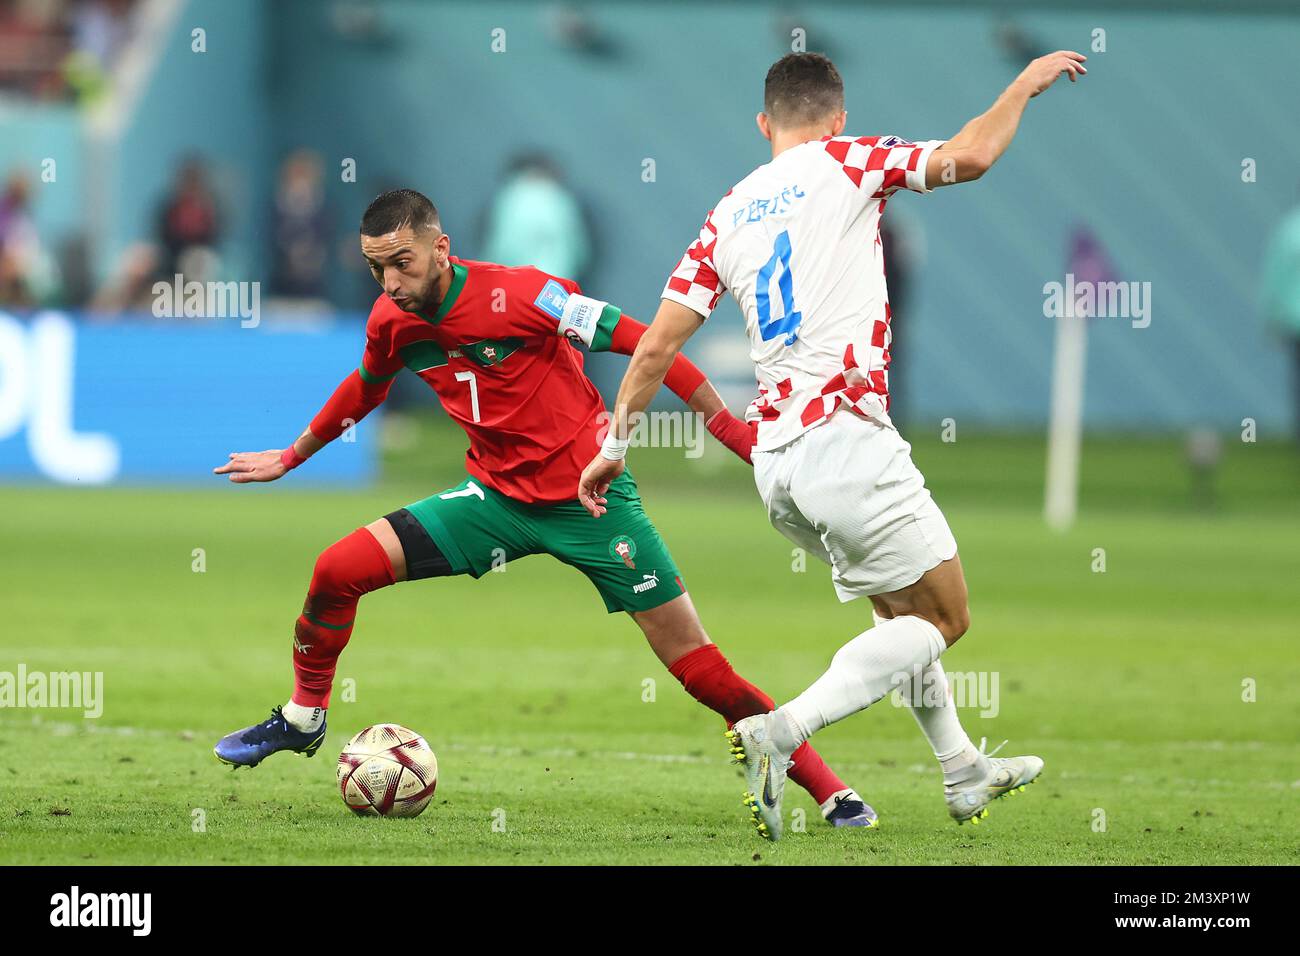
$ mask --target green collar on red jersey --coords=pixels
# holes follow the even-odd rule
[[[421,312],[416,314],[426,321],[436,324],[443,319],[455,304],[464,287],[467,277],[467,268],[459,263],[452,262],[450,266],[452,271],[452,278],[446,294],[436,312],[430,317]]]

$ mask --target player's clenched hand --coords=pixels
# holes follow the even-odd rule
[[[1022,72],[1018,80],[1028,86],[1031,98],[1048,89],[1062,73],[1068,74],[1072,83],[1081,75],[1086,75],[1087,71],[1083,64],[1087,57],[1074,51],[1066,51],[1055,52],[1033,60]]]
[[[268,450],[260,452],[231,453],[229,462],[214,469],[214,474],[220,475],[224,474],[229,475],[229,480],[236,483],[259,482],[273,481],[283,476],[287,469],[283,463],[281,450]]]
[[[578,497],[580,502],[592,516],[597,518],[606,512],[606,500],[604,496],[613,480],[623,473],[625,465],[623,460],[610,460],[598,454],[584,470],[579,481]]]

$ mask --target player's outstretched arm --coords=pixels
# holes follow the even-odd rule
[[[315,437],[309,428],[287,448],[253,452],[229,453],[229,462],[214,469],[214,475],[229,475],[229,481],[236,483],[261,482],[274,481],[311,456],[325,444]]]
[[[989,110],[968,122],[955,136],[930,154],[926,169],[926,186],[932,188],[979,179],[1003,154],[1014,136],[1024,110],[1029,100],[1050,87],[1061,74],[1068,74],[1072,83],[1087,71],[1083,64],[1087,57],[1072,51],[1058,51],[1033,60],[998,98]]]
[[[701,315],[684,305],[664,299],[653,322],[641,337],[620,387],[608,433],[601,450],[583,472],[578,489],[579,502],[596,518],[605,512],[605,494],[611,482],[623,472],[625,455],[629,442],[629,421],[632,415],[643,412],[664,382],[665,377],[684,344],[703,322]]]
[[[684,353],[678,352],[672,360],[665,375],[663,384],[686,403],[691,410],[702,417],[709,432],[722,444],[748,464],[752,464],[752,450],[754,443],[754,430],[728,410],[720,394],[704,373]],[[650,327],[625,314],[621,314],[611,336],[610,351],[633,356],[640,341]]]
[[[337,389],[306,430],[289,446],[282,450],[230,453],[228,462],[214,469],[214,474],[225,475],[234,483],[267,482],[276,480],[306,460],[343,432],[349,422],[354,424],[360,421],[385,399],[391,386],[391,380],[366,382],[359,371],[354,371]]]

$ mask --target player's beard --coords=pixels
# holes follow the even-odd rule
[[[430,313],[436,311],[441,304],[441,300],[437,295],[438,273],[437,271],[428,279],[418,294],[407,304],[413,311]]]

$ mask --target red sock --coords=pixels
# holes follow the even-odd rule
[[[759,689],[737,674],[715,644],[708,644],[685,654],[670,665],[669,670],[683,685],[687,692],[698,701],[723,716],[729,728],[738,720],[774,709],[774,701]],[[823,803],[836,793],[849,788],[826,764],[809,743],[805,742],[792,755],[795,764],[789,773],[790,779],[809,792],[818,804]]]
[[[294,655],[295,687],[291,700],[302,706],[327,708],[338,657],[350,638],[360,597],[369,592],[395,583],[393,569],[384,548],[368,530],[360,528],[326,549],[318,558],[303,611],[295,625]]]

